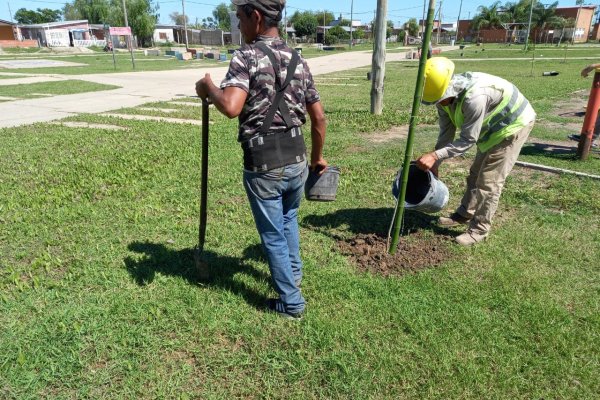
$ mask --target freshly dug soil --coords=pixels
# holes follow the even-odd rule
[[[450,259],[452,254],[449,248],[449,237],[439,235],[433,236],[425,235],[421,232],[416,232],[408,236],[400,237],[398,249],[394,255],[388,254],[387,237],[381,234],[360,234],[355,237],[345,241],[339,241],[338,244],[342,253],[350,257],[359,270],[385,276],[396,275],[402,275],[406,273],[412,273],[427,268],[435,267]]]

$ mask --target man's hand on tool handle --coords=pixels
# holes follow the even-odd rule
[[[438,158],[434,151],[423,155],[417,159],[416,164],[419,169],[426,171],[431,170],[432,173],[437,176],[438,174],[438,169],[436,163]]]
[[[198,81],[196,83],[196,87],[195,85],[197,95],[202,99],[207,99],[208,96],[210,91],[211,86],[215,86],[211,78],[209,73],[206,73],[204,77]]]

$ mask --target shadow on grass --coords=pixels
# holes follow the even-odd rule
[[[253,245],[244,250],[243,258],[224,256],[212,251],[203,251],[201,258],[210,268],[210,278],[202,281],[194,259],[194,249],[187,249],[177,250],[171,249],[161,243],[141,242],[131,242],[127,248],[131,251],[144,255],[141,259],[129,256],[124,259],[125,267],[138,285],[144,286],[153,282],[157,273],[168,276],[175,276],[184,278],[190,284],[230,291],[243,297],[247,303],[260,309],[264,308],[265,297],[249,287],[243,282],[234,278],[235,274],[242,273],[250,276],[255,279],[270,282],[270,276],[263,272],[244,262],[244,260],[253,259],[264,261],[260,245]]]
[[[557,159],[564,160],[576,160],[577,158],[576,151],[577,153],[577,148],[568,146],[551,144],[539,143],[527,143],[522,149],[520,153],[521,155],[536,156],[540,156]]]
[[[380,236],[386,237],[391,224],[394,210],[393,208],[354,208],[339,210],[331,214],[321,215],[310,215],[303,218],[302,223],[303,227],[316,230],[337,240],[345,240],[343,236],[334,231],[340,227],[342,231],[347,231],[353,235],[374,233]],[[404,215],[403,228],[404,234],[414,233],[421,230],[431,230],[437,234],[450,235],[454,231],[439,227],[435,222],[439,217],[414,211],[407,210]]]

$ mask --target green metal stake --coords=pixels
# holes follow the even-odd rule
[[[429,0],[429,7],[427,17],[427,23],[424,37],[422,43],[417,79],[414,95],[406,147],[402,171],[400,192],[398,198],[390,231],[392,234],[392,239],[388,250],[390,254],[395,254],[398,244],[400,229],[404,215],[406,191],[407,186],[409,169],[412,156],[413,149],[414,129],[417,121],[422,95],[424,80],[425,65],[427,58],[428,47],[431,37],[435,7],[435,0]]]

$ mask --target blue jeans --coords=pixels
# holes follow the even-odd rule
[[[274,288],[279,295],[288,312],[295,313],[303,311],[305,306],[305,301],[296,283],[302,280],[302,263],[300,256],[299,235],[297,218],[298,210],[303,193],[304,184],[308,175],[307,161],[298,163],[264,172],[255,172],[244,170],[243,181],[263,248],[266,254]]]

